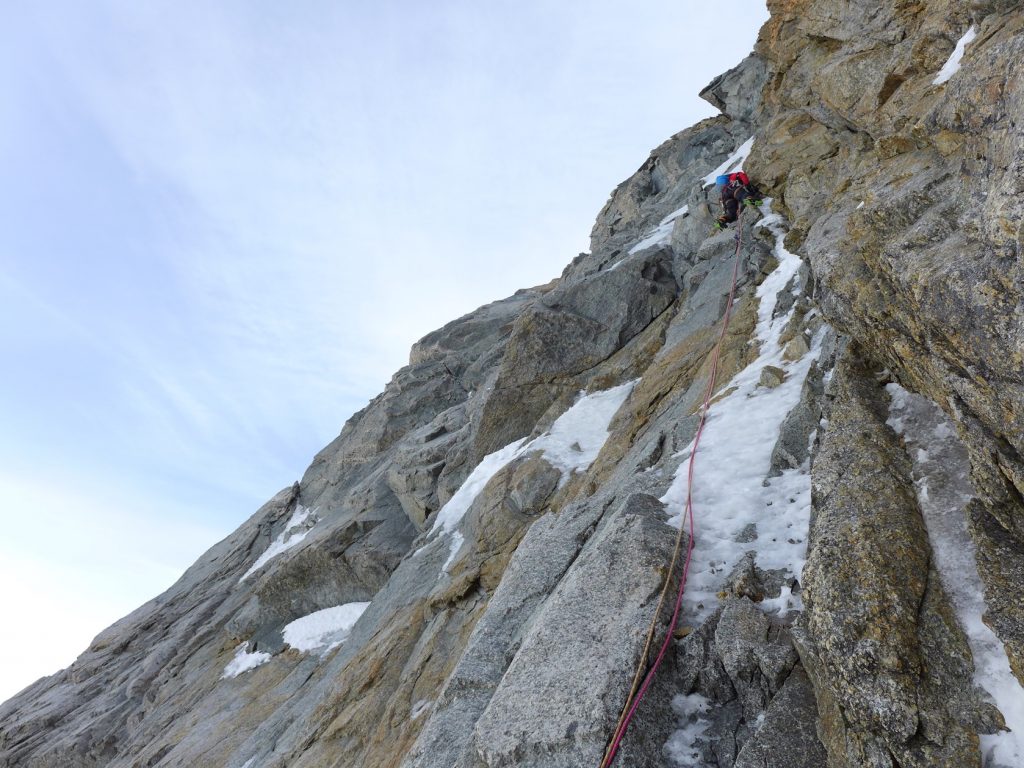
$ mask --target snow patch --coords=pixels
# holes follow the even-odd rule
[[[418,718],[431,707],[432,702],[428,700],[418,700],[413,706],[410,713],[410,719],[414,720]]]
[[[226,666],[221,676],[221,679],[235,678],[242,673],[259,666],[270,660],[271,654],[263,652],[255,652],[251,653],[247,652],[248,642],[244,642],[236,647],[234,658]]]
[[[964,55],[966,47],[976,38],[977,34],[976,28],[972,25],[956,44],[953,52],[933,81],[933,85],[940,85],[946,83],[960,68],[962,59]]]
[[[698,693],[688,695],[678,695],[673,698],[671,706],[677,716],[681,727],[676,730],[665,744],[665,752],[676,768],[695,768],[703,765],[700,758],[699,746],[704,739],[704,734],[712,723],[705,717],[711,709],[711,701]]]
[[[636,383],[632,381],[614,388],[581,396],[573,406],[557,419],[548,431],[524,447],[522,453],[542,450],[545,459],[562,472],[564,484],[574,472],[585,470],[597,458],[607,439],[611,420],[630,394]]]
[[[653,246],[665,244],[670,241],[675,222],[678,218],[688,216],[688,204],[671,213],[663,219],[655,230],[631,248],[628,253],[632,255]],[[609,271],[614,270],[626,260],[622,259],[612,266]]]
[[[453,531],[487,483],[505,466],[522,454],[522,449],[529,438],[522,438],[484,457],[451,498],[438,512],[434,519],[431,532],[449,533]]]
[[[420,555],[426,548],[450,533],[449,554],[438,575],[447,573],[464,541],[464,537],[457,527],[479,494],[494,475],[514,460],[529,453],[540,451],[545,459],[562,473],[561,484],[565,484],[574,472],[585,470],[596,458],[607,439],[610,422],[636,384],[635,380],[619,386],[590,394],[581,393],[576,402],[554,422],[548,431],[533,440],[522,438],[486,456],[474,469],[453,496],[437,513],[430,531],[433,540],[414,552],[413,557]]]
[[[745,142],[724,162],[720,166],[703,178],[703,184],[705,187],[714,185],[718,176],[739,171],[743,169],[743,164],[749,156],[754,142],[754,137],[752,137]]]
[[[347,639],[353,627],[369,605],[369,602],[354,602],[320,610],[290,622],[283,630],[284,643],[299,651],[305,652],[324,648],[325,653],[340,645]]]
[[[299,544],[309,533],[316,521],[315,516],[307,527],[307,521],[316,512],[299,504],[283,530],[279,535],[260,556],[239,580],[239,584],[275,557]]]
[[[557,419],[546,433],[532,440],[524,437],[485,457],[470,474],[464,483],[435,516],[431,532],[452,533],[479,494],[494,475],[514,460],[531,452],[542,451],[545,459],[563,473],[562,483],[566,482],[573,472],[586,469],[596,458],[608,436],[608,427],[612,418],[635,386],[635,381],[587,395],[582,393],[576,403]]]
[[[733,390],[710,407],[699,451],[691,495],[695,518],[694,548],[684,599],[684,609],[695,624],[704,620],[714,611],[726,577],[748,550],[756,549],[760,568],[784,570],[790,577],[799,578],[805,563],[811,502],[809,469],[806,465],[766,480],[771,464],[771,455],[785,417],[799,403],[802,386],[807,374],[819,354],[823,332],[809,342],[811,352],[796,362],[783,361],[779,338],[793,311],[774,318],[777,298],[795,276],[802,263],[799,257],[784,248],[784,219],[771,211],[770,200],[764,202],[765,217],[757,224],[774,233],[777,267],[758,287],[759,308],[755,334],[760,350],[758,358],[735,376],[725,389]],[[682,454],[685,458],[663,500],[676,527],[683,525],[688,483],[688,457],[693,448],[692,442]],[[783,614],[803,608],[799,596],[786,589],[778,598],[762,602],[763,609]],[[767,364],[787,371],[784,383],[773,389],[758,387],[760,371]],[[752,525],[758,533],[755,542],[737,542]]]
[[[983,584],[977,569],[975,546],[968,529],[965,507],[974,495],[967,454],[944,413],[934,403],[895,384],[888,384],[887,389],[891,398],[889,425],[904,438],[911,459],[919,503],[933,551],[936,568],[968,638],[975,664],[975,683],[988,692],[1003,715],[1010,731],[980,736],[985,767],[1024,765],[1024,690],[1011,671],[1004,645],[982,619],[987,609]]]
[[[462,533],[456,530],[451,536],[450,551],[448,558],[442,566],[441,571],[447,574],[464,542],[464,537]]]
[[[792,611],[798,611],[803,610],[802,600],[799,594],[793,593],[792,588],[788,585],[783,585],[780,589],[779,597],[766,599],[759,604],[759,608],[766,613],[772,613],[783,619]]]

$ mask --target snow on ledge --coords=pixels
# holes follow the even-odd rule
[[[562,483],[566,482],[572,473],[586,469],[595,459],[606,441],[611,420],[637,383],[633,381],[614,388],[581,396],[576,403],[558,418],[546,433],[532,440],[524,438],[486,456],[470,474],[459,489],[435,516],[431,532],[452,533],[476,498],[492,477],[508,464],[527,453],[542,451],[545,459],[563,473]]]
[[[248,642],[242,642],[236,649],[234,658],[226,666],[221,676],[221,679],[227,679],[234,678],[246,671],[257,667],[265,663],[270,660],[271,654],[263,652],[255,652],[251,653],[247,652]]]
[[[523,453],[523,448],[528,438],[522,438],[484,457],[450,499],[436,514],[430,532],[450,533],[454,530],[476,498],[492,477],[505,466]]]
[[[267,548],[239,580],[239,584],[245,580],[272,559],[291,548],[297,545],[307,536],[315,522],[315,518],[309,526],[306,525],[307,521],[315,511],[299,505],[281,533]]]
[[[643,250],[659,245],[665,244],[670,241],[672,233],[676,220],[688,215],[688,205],[684,205],[666,216],[652,232],[641,240],[630,249],[628,254],[633,255]],[[620,266],[626,259],[622,259],[614,264],[609,271],[614,270]]]
[[[975,39],[977,35],[976,28],[972,25],[956,44],[953,52],[933,81],[933,85],[940,85],[945,83],[960,69],[961,61],[964,55],[966,47]]]
[[[353,627],[369,605],[369,602],[355,602],[320,610],[290,622],[283,630],[283,639],[286,644],[299,651],[305,652],[324,648],[325,653],[343,643],[348,637]]]
[[[580,396],[576,403],[557,419],[548,431],[524,447],[524,453],[542,450],[545,459],[563,473],[563,483],[575,472],[585,470],[597,457],[607,440],[611,420],[634,388],[636,380],[613,388]]]
[[[745,142],[724,162],[720,166],[703,178],[703,184],[705,187],[714,185],[718,176],[724,174],[736,172],[742,170],[744,163],[749,156],[754,142],[754,137],[752,137]]]

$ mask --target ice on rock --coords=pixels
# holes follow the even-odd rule
[[[945,414],[932,402],[895,384],[886,386],[891,398],[889,425],[904,438],[912,461],[916,491],[940,578],[952,602],[968,639],[975,665],[975,682],[988,693],[1003,715],[1010,731],[980,736],[985,768],[1005,768],[1024,765],[1024,689],[1012,673],[1003,644],[983,620],[986,609],[984,587],[978,572],[974,542],[969,533],[965,507],[973,496],[968,458]]]
[[[977,32],[975,27],[971,26],[965,34],[960,39],[957,43],[952,54],[933,81],[933,85],[940,85],[946,83],[960,69],[961,61],[963,57],[967,46],[975,39]]]

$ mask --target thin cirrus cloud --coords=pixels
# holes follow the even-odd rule
[[[0,312],[0,340],[10,374],[0,379],[0,489],[3,517],[29,522],[10,527],[4,550],[19,561],[30,605],[59,612],[61,580],[76,580],[75,605],[89,605],[90,583],[96,610],[75,612],[76,627],[96,615],[91,634],[165,587],[181,569],[304,470],[310,459],[404,362],[415,339],[474,307],[553,278],[588,242],[589,227],[608,194],[664,138],[714,111],[693,94],[745,55],[767,13],[757,6],[723,36],[719,7],[702,3],[643,0],[625,8],[612,0],[478,3],[467,0],[295,3],[101,0],[14,4],[0,15]],[[70,640],[33,668],[39,675],[71,660],[83,644]],[[32,522],[73,533],[48,547]],[[14,691],[0,665],[0,698]],[[95,554],[86,565],[74,547]],[[117,548],[103,534],[117,529]]]

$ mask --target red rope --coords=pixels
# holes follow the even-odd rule
[[[601,768],[609,768],[620,746],[626,731],[650,685],[670,645],[681,608],[694,545],[694,517],[692,499],[695,459],[716,383],[722,344],[728,330],[737,282],[742,228],[742,210],[737,222],[736,245],[731,285],[722,327],[713,355],[711,371],[705,393],[699,422],[689,460],[687,496],[684,517],[688,524],[689,534],[685,561],[672,617],[663,643],[656,658],[632,701],[627,700],[628,711],[618,728],[601,764]],[[674,561],[665,579],[670,579],[675,566]]]

